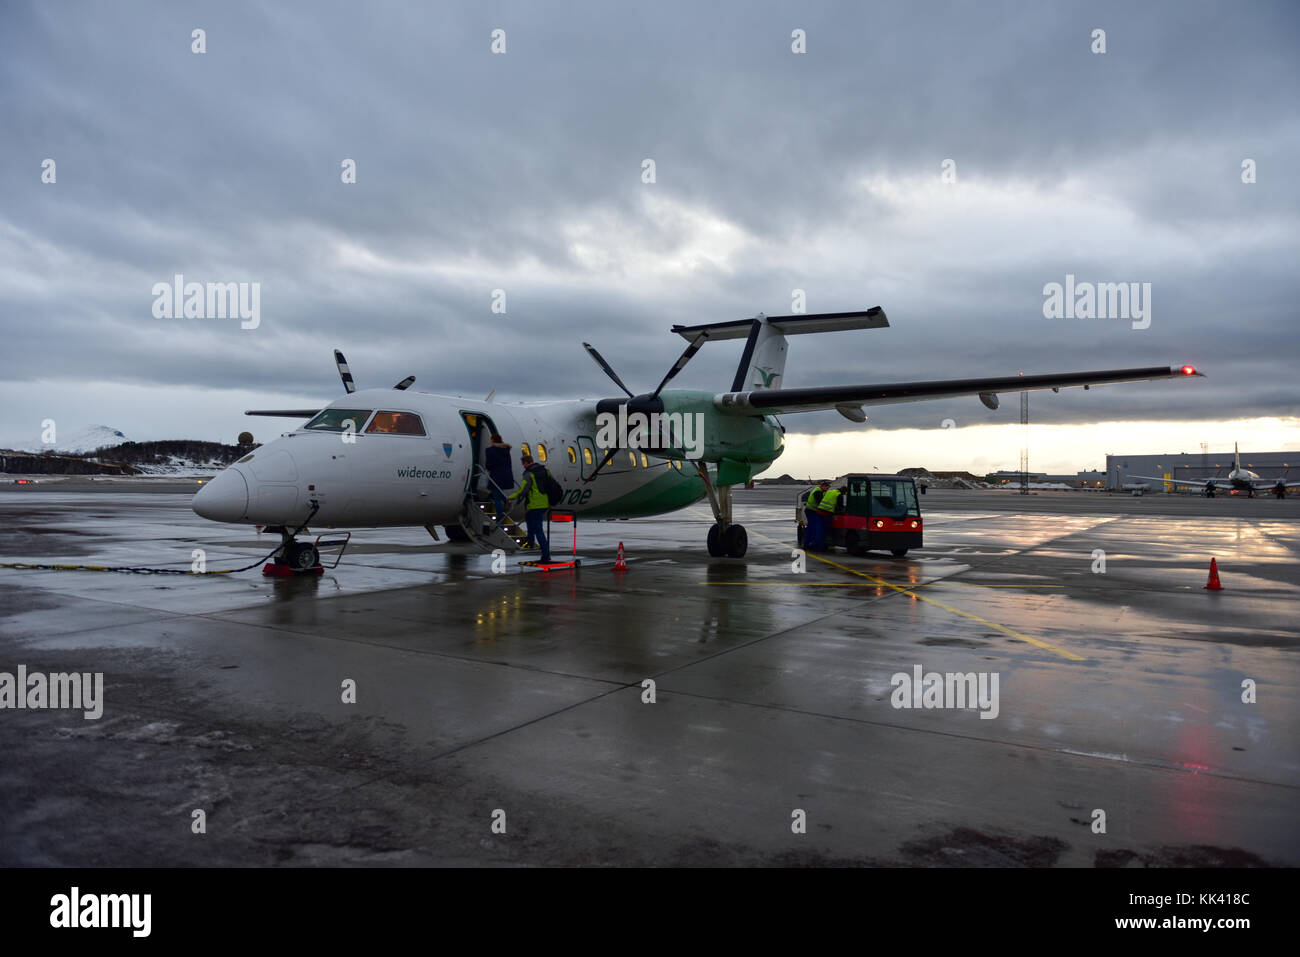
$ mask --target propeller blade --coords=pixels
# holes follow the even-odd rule
[[[610,378],[626,393],[629,398],[633,397],[633,394],[614,371],[593,346],[588,343],[584,342],[583,346],[593,359]]]
[[[356,391],[356,387],[349,369],[346,359],[340,350],[334,349],[334,355],[337,367],[344,386],[347,393],[350,394]]]
[[[405,378],[392,387],[396,390],[405,390],[415,382],[416,377],[412,375]]]
[[[617,448],[611,448],[589,477],[583,480],[586,484],[593,481],[604,467],[611,461],[618,450]]]
[[[710,333],[706,330],[694,339],[674,365],[668,372],[652,394],[651,398],[656,398],[668,382],[678,374],[700,349],[708,338]]]

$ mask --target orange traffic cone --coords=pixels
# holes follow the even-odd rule
[[[1209,579],[1203,589],[1214,590],[1223,590],[1218,573],[1216,559],[1212,556],[1209,574]]]
[[[623,543],[621,541],[618,545],[616,563],[614,567],[614,571],[626,571],[628,567],[625,558]]]

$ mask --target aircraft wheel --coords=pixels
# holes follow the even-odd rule
[[[715,523],[710,529],[707,536],[706,543],[708,552],[711,557],[723,557],[725,554],[722,547],[722,531],[720,525]]]
[[[733,558],[743,558],[747,551],[747,533],[744,527],[740,525],[730,525],[723,535],[722,542],[726,555]]]
[[[466,542],[470,540],[468,535],[459,523],[452,525],[444,525],[444,531],[449,541],[456,542]]]
[[[319,564],[319,552],[313,543],[305,542],[292,542],[284,551],[284,564],[297,571],[305,571],[315,567]]]
[[[899,558],[903,557],[907,554],[908,550],[907,548],[899,548],[897,549],[892,549],[891,553],[894,557]]]

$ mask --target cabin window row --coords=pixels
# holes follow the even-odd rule
[[[628,450],[627,456],[630,467],[650,468],[650,463],[646,453],[640,453],[639,464],[637,453]],[[536,443],[536,461],[544,463],[548,460],[548,453],[544,443]],[[591,449],[584,446],[581,451],[584,465],[591,466],[595,464],[595,459]],[[570,464],[578,464],[578,451],[572,446],[566,446],[567,457]],[[529,443],[521,443],[520,448],[521,456],[533,456]],[[672,467],[681,470],[681,462],[675,460],[670,463]]]

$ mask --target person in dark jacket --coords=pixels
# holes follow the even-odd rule
[[[488,474],[490,490],[496,510],[496,520],[501,522],[507,509],[507,491],[514,488],[515,483],[509,453],[512,446],[504,443],[500,434],[493,433],[490,437],[490,445],[485,453],[485,463]]]

